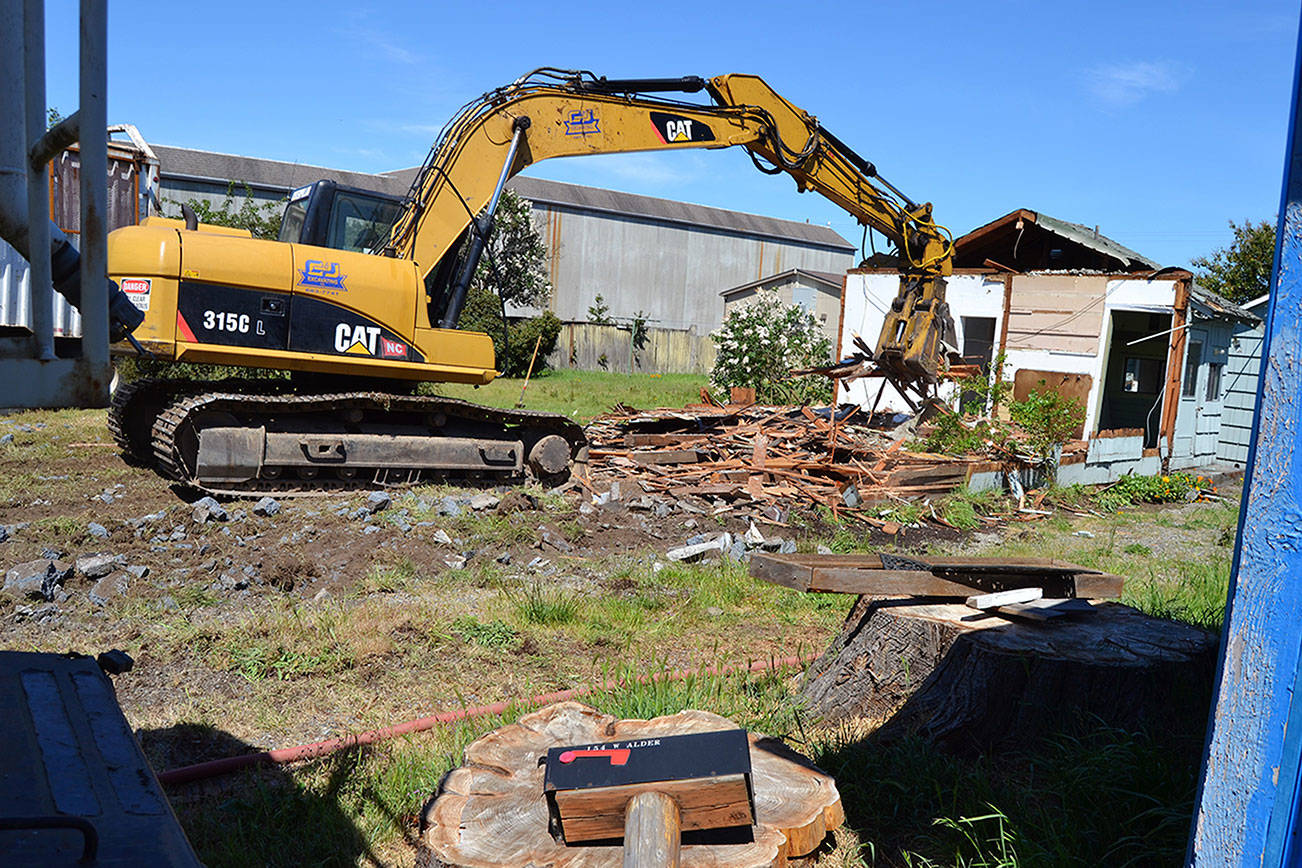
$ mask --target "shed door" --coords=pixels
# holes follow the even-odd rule
[[[1195,454],[1194,440],[1197,433],[1199,408],[1206,385],[1206,354],[1208,342],[1208,332],[1204,329],[1189,328],[1186,344],[1186,355],[1182,373],[1182,382],[1178,410],[1176,419],[1173,458],[1190,458]]]

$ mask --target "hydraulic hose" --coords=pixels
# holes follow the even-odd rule
[[[339,751],[433,728],[439,724],[503,713],[513,706],[536,706],[569,700],[591,692],[616,688],[628,682],[617,679],[598,684],[564,690],[530,697],[453,710],[369,731],[299,746],[239,755],[168,770],[158,775],[158,780],[165,785],[177,785],[204,779],[260,764],[282,764],[321,757]],[[664,674],[640,676],[633,683],[643,684],[658,681],[679,681],[695,675],[725,675],[743,672],[775,671],[812,662],[818,655],[799,655],[756,662],[748,666],[702,667],[672,671]]]
[[[51,250],[51,274],[53,287],[77,310],[81,312],[82,302],[80,267],[80,253],[52,220],[50,226]],[[109,333],[110,343],[125,339],[144,322],[144,315],[113,280],[106,278],[108,283]]]

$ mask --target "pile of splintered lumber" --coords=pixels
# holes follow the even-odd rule
[[[829,412],[799,407],[693,405],[675,410],[613,412],[595,419],[588,427],[593,484],[619,479],[636,480],[647,493],[683,497],[766,502],[795,500],[824,505],[838,511],[942,495],[967,481],[973,465],[972,459],[908,451],[903,442],[867,425],[854,412],[834,420]]]

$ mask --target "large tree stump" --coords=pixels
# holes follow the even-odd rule
[[[807,674],[802,691],[813,711],[826,719],[861,717],[886,721],[879,733],[884,739],[915,732],[951,750],[1000,750],[1061,731],[1083,718],[1094,717],[1104,724],[1125,729],[1203,727],[1214,672],[1217,638],[1193,626],[1152,618],[1119,603],[1098,604],[1092,614],[1040,623],[993,616],[971,620],[978,613],[962,604],[930,604],[861,597],[847,618],[840,634]]]
[[[479,739],[466,748],[463,765],[447,774],[423,818],[423,843],[427,849],[425,865],[467,868],[495,866],[547,866],[551,868],[597,868],[622,865],[621,846],[569,846],[551,837],[540,760],[550,747],[733,729],[737,725],[719,715],[690,710],[651,720],[619,720],[576,702],[554,704]],[[742,868],[746,866],[785,866],[788,859],[812,853],[844,818],[835,782],[777,740],[750,734],[750,750],[756,819],[750,843],[716,844],[684,844],[680,855],[682,868]]]

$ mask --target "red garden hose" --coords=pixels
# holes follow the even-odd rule
[[[353,735],[292,747],[239,755],[177,768],[160,773],[158,780],[165,785],[182,784],[234,771],[245,767],[263,763],[281,764],[320,757],[340,750],[373,743],[396,736],[428,730],[439,724],[504,712],[513,705],[535,706],[568,700],[596,690],[606,690],[621,686],[623,680],[610,680],[599,685],[574,688],[527,698],[453,710]],[[751,673],[802,665],[812,662],[818,655],[801,655],[753,663],[747,667],[727,666],[718,668],[711,666],[673,671],[665,674],[638,676],[636,683],[681,680],[694,675],[725,675],[743,671]]]

